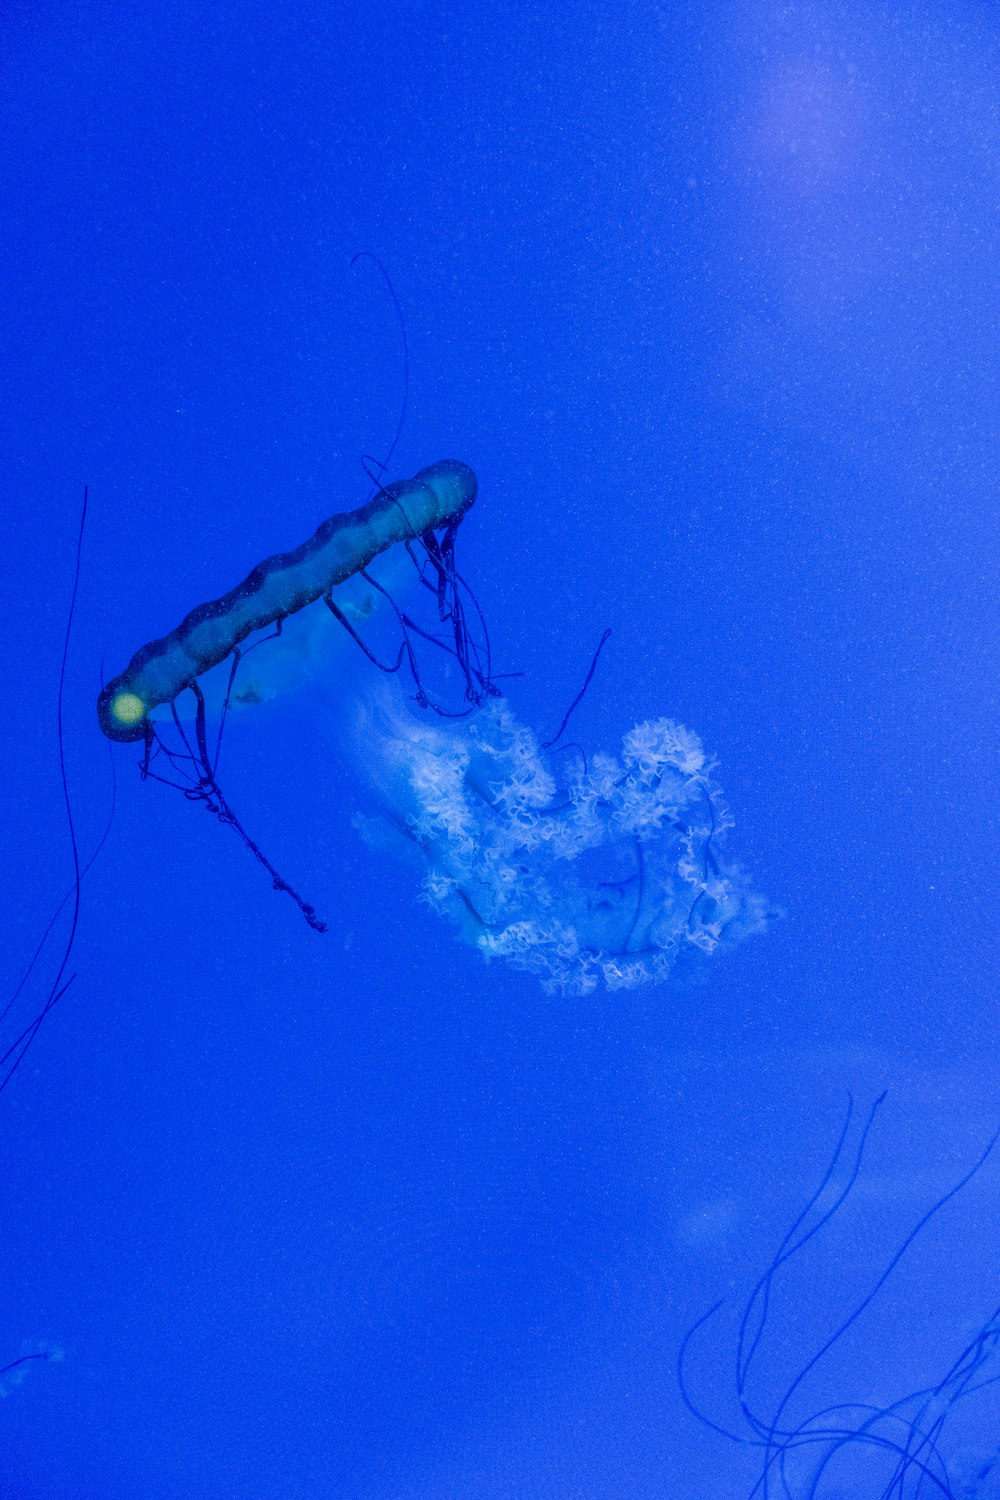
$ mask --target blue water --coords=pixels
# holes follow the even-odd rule
[[[997,1062],[997,623],[998,23],[987,5],[637,3],[150,5],[8,2],[3,9],[0,326],[4,609],[3,993],[9,995],[72,875],[56,737],[57,686],[84,483],[91,499],[64,698],[64,750],[77,836],[88,856],[117,797],[110,838],[84,881],[71,984],[0,1099],[0,1365],[50,1352],[0,1379],[0,1496],[20,1500],[648,1500],[749,1496],[767,1455],[711,1431],[683,1405],[675,1370],[684,1333],[721,1296],[725,1304],[688,1346],[687,1388],[705,1414],[745,1438],[735,1375],[740,1310],[826,1168],[853,1095],[848,1161],[872,1101],[887,1089],[853,1193],[777,1278],[744,1395],[767,1427],[794,1378],[869,1290],[922,1214],[971,1167],[1000,1120]],[[95,723],[96,692],[143,644],[370,492],[361,460],[389,447],[405,386],[400,327],[378,272],[360,250],[382,259],[406,316],[410,403],[391,478],[449,456],[474,466],[481,490],[458,540],[515,713],[542,738],[554,732],[608,626],[612,632],[572,728],[581,745],[615,753],[633,723],[665,715],[692,728],[713,756],[735,822],[726,850],[782,916],[691,981],[570,996],[482,956],[420,898],[420,874],[361,837],[372,797],[345,747],[331,691],[290,693],[227,727],[223,783],[250,832],[330,924],[317,936],[228,831],[178,794],[139,779],[135,748],[107,746]],[[1000,1303],[1000,1151],[920,1234],[873,1303],[795,1390],[782,1420],[792,1431],[832,1402],[889,1404],[941,1380]],[[989,1387],[932,1411],[953,1496],[1000,1495],[1000,1398]],[[830,1444],[801,1448],[770,1496],[880,1497],[893,1472],[885,1450],[854,1440],[817,1476]],[[29,1021],[54,974],[65,916],[17,1014]],[[987,1338],[978,1383],[1000,1376]]]

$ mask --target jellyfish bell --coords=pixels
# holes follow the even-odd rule
[[[339,618],[339,607],[332,590],[366,569],[369,563],[394,544],[416,542],[442,528],[453,531],[476,498],[476,477],[468,465],[447,459],[422,470],[412,479],[384,486],[363,507],[329,517],[307,541],[293,551],[273,556],[258,564],[241,584],[224,595],[192,610],[172,632],[141,647],[124,670],[104,686],[97,701],[98,723],[107,737],[124,742],[150,739],[150,715],[161,704],[173,704],[185,690],[197,688],[200,678],[217,665],[235,658],[243,641],[256,632],[274,626],[280,630],[285,620],[322,599]]]
[[[217,772],[223,725],[235,694],[243,690],[250,702],[259,700],[262,692],[253,682],[237,687],[243,659],[263,644],[242,645],[250,636],[273,627],[271,641],[282,636],[286,622],[322,599],[330,614],[376,665],[391,673],[408,664],[424,706],[432,704],[422,687],[410,630],[443,647],[462,665],[466,701],[473,703],[491,692],[487,649],[485,658],[466,628],[461,581],[453,564],[456,529],[477,496],[477,477],[467,464],[447,459],[419,471],[415,478],[384,485],[360,508],[331,516],[297,549],[265,559],[233,590],[192,610],[174,630],[140,648],[125,669],[103,687],[96,706],[100,727],[110,740],[144,743],[141,774],[177,788],[233,830],[270,876],[275,889],[291,896],[314,931],[327,930],[312,906],[285,880],[241,824],[220,787]],[[436,598],[438,625],[448,632],[445,642],[419,627],[402,612],[368,568],[381,554],[401,543],[415,562],[418,547],[425,558],[419,574]],[[358,577],[391,603],[404,637],[394,665],[381,664],[356,627],[368,614],[364,600],[340,599],[341,585]],[[295,676],[307,672],[309,631],[293,649],[278,654],[277,666]],[[209,680],[213,697],[221,686],[222,705],[217,729],[210,732],[209,706],[202,680]],[[171,720],[177,736],[171,743],[168,726]],[[193,718],[193,730],[185,728],[184,717]],[[228,675],[211,675],[228,664]],[[188,692],[188,715],[181,713]]]

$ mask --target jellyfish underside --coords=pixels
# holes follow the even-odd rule
[[[419,853],[424,872],[423,895],[486,959],[499,959],[537,975],[547,988],[578,994],[644,985],[696,967],[701,959],[764,927],[769,910],[735,866],[723,862],[718,848],[730,822],[711,764],[695,734],[665,717],[636,725],[624,738],[620,755],[549,755],[504,699],[487,702],[458,726],[417,721],[398,692],[383,690],[359,705],[354,731],[355,761],[380,798],[381,819],[362,824],[370,839]]]

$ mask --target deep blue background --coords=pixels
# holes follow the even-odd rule
[[[332,924],[320,940],[217,824],[164,789],[139,785],[133,750],[115,749],[119,804],[109,844],[86,881],[73,985],[0,1103],[0,1363],[47,1339],[66,1351],[0,1402],[0,1495],[19,1499],[468,1500],[744,1495],[758,1462],[699,1426],[680,1405],[673,1369],[683,1331],[720,1293],[731,1302],[691,1358],[692,1382],[713,1413],[732,1419],[732,1312],[821,1169],[847,1101],[891,1089],[858,1195],[777,1301],[759,1388],[766,1407],[927,1204],[972,1160],[1000,1116],[997,1064],[997,389],[1000,31],[992,5],[699,3],[189,4],[7,0],[0,13],[0,461],[2,465],[4,981],[9,991],[70,876],[55,740],[56,685],[83,482],[92,501],[66,697],[66,754],[81,843],[92,848],[111,800],[111,766],[92,711],[98,688],[142,643],[367,492],[359,456],[385,450],[401,400],[402,356],[392,308],[362,249],[385,260],[405,310],[412,355],[412,401],[395,473],[451,455],[474,465],[482,487],[461,550],[525,719],[551,733],[606,624],[614,632],[575,727],[586,744],[613,748],[636,718],[667,713],[694,727],[714,753],[738,824],[729,846],[787,918],[692,987],[564,1000],[466,950],[417,898],[412,874],[364,846],[351,822],[365,801],[320,704],[291,699],[231,727],[226,788],[253,833]],[[890,1400],[938,1376],[998,1300],[1000,1179],[993,1163],[921,1240],[882,1301],[804,1398]],[[999,1443],[996,1405],[971,1407],[951,1447],[984,1454]]]

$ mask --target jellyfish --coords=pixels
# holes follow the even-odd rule
[[[234,831],[318,932],[326,926],[244,830],[221,790],[217,773],[221,728],[231,704],[273,697],[281,677],[294,686],[321,676],[320,666],[300,669],[307,655],[317,656],[313,635],[303,632],[295,652],[279,650],[283,626],[319,600],[383,676],[384,688],[340,685],[339,721],[346,724],[358,773],[378,801],[379,817],[358,820],[368,840],[419,858],[423,895],[485,959],[502,961],[536,975],[547,988],[575,994],[632,988],[696,970],[701,960],[764,928],[773,911],[721,849],[731,821],[711,760],[694,733],[667,717],[650,718],[627,731],[618,755],[559,745],[570,717],[592,679],[601,647],[555,738],[541,743],[492,681],[488,635],[470,591],[454,565],[455,534],[478,492],[474,471],[455,460],[422,469],[413,480],[381,486],[365,507],[327,520],[304,546],[261,563],[237,589],[191,612],[174,632],[145,646],[99,695],[98,720],[110,739],[144,742],[142,774],[170,781],[156,768],[162,755],[188,799],[199,801]],[[416,576],[435,596],[436,625],[427,629],[401,607],[370,565],[399,543],[417,564]],[[462,703],[449,706],[427,692],[417,660],[417,645],[436,647],[460,668]],[[394,661],[382,662],[368,644],[361,626],[372,599],[388,599],[403,635]],[[273,652],[248,689],[238,687],[248,636],[272,626]],[[211,745],[203,676],[229,659],[231,666],[222,697],[219,732]],[[406,664],[412,689],[408,698],[395,675]],[[344,595],[360,579],[368,590],[367,600]],[[193,704],[193,731],[183,724],[184,699]]]
[[[689,1412],[711,1431],[760,1452],[760,1472],[749,1493],[750,1500],[832,1500],[843,1494],[911,1500],[931,1495],[951,1500],[984,1500],[1000,1476],[1000,1447],[965,1455],[960,1489],[956,1464],[946,1461],[947,1429],[959,1410],[1000,1382],[1000,1306],[979,1322],[935,1380],[920,1389],[906,1392],[890,1403],[879,1405],[855,1397],[797,1415],[810,1379],[818,1375],[835,1346],[864,1318],[905,1256],[929,1224],[981,1171],[1000,1139],[998,1129],[969,1168],[914,1223],[858,1301],[843,1314],[832,1331],[794,1373],[769,1411],[755,1388],[755,1377],[772,1316],[772,1302],[783,1270],[838,1217],[858,1181],[868,1140],[886,1093],[873,1102],[852,1153],[846,1153],[854,1104],[850,1100],[839,1138],[818,1185],[786,1233],[742,1308],[733,1360],[738,1421],[732,1427],[708,1414],[692,1393],[687,1369],[691,1346],[702,1337],[723,1305],[720,1299],[690,1327],[679,1349],[677,1371],[680,1393]]]
[[[64,1351],[56,1344],[46,1341],[36,1341],[26,1348],[29,1350],[0,1368],[0,1398],[5,1398],[21,1385],[37,1361],[57,1363],[64,1359]]]

